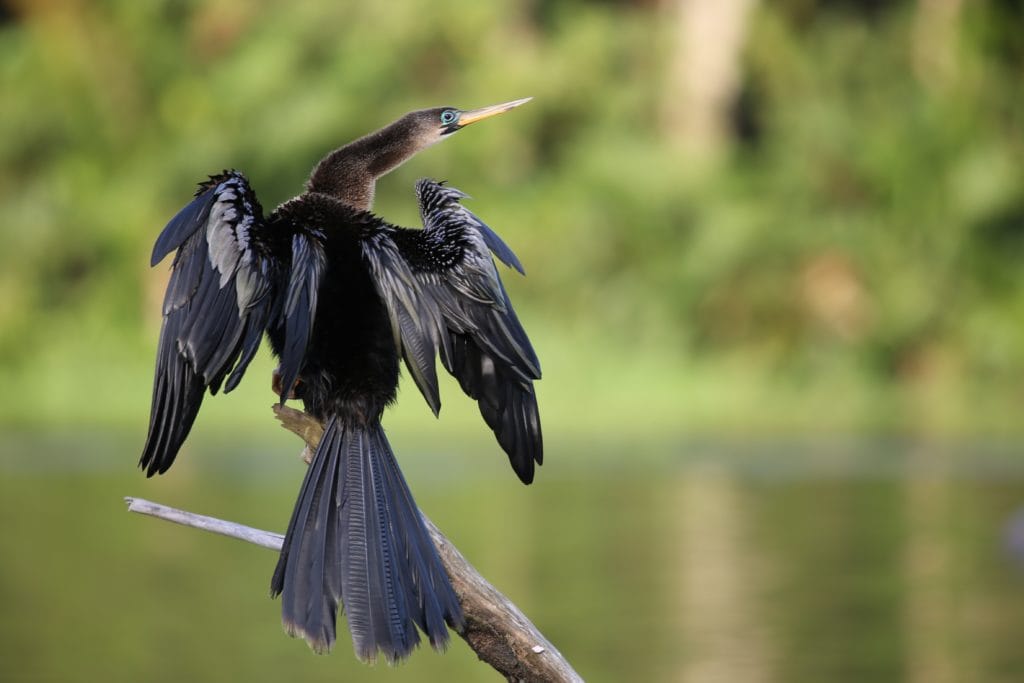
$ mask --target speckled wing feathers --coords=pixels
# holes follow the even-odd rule
[[[533,381],[540,378],[540,366],[529,340],[515,314],[492,259],[492,251],[500,260],[522,272],[522,266],[511,250],[493,231],[458,202],[465,194],[430,180],[422,180],[416,185],[425,229],[383,228],[363,240],[363,251],[391,317],[392,326],[409,372],[435,414],[440,406],[434,355],[439,355],[445,368],[458,379],[463,390],[478,402],[482,416],[494,432],[520,478],[528,483],[533,479],[534,463],[542,463],[542,440]]]

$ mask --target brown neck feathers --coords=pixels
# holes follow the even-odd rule
[[[412,157],[418,150],[409,123],[403,118],[375,132],[354,141],[330,153],[318,163],[307,182],[307,190],[333,196],[358,209],[368,210],[372,207],[376,180]]]

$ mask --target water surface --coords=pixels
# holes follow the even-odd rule
[[[671,452],[644,453],[593,445],[557,448],[532,487],[521,487],[504,464],[470,454],[449,455],[407,443],[397,449],[420,504],[486,577],[515,601],[590,681],[1014,681],[1024,676],[1024,467],[1010,445],[922,444],[907,441],[758,443],[714,439],[673,445]],[[267,586],[275,560],[272,551],[125,513],[122,496],[133,495],[270,529],[283,530],[303,472],[271,444],[230,445],[207,442],[190,450],[169,475],[148,481],[132,468],[136,443],[95,433],[83,438],[7,436],[0,447],[0,517],[4,522],[0,585],[0,680],[310,680],[498,680],[458,639],[443,657],[423,649],[400,668],[357,664],[344,638],[330,656],[318,657],[283,633]]]

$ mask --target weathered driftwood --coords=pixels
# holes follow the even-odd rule
[[[463,610],[466,624],[459,634],[479,657],[511,681],[577,682],[582,680],[563,656],[513,603],[485,580],[424,514],[424,520],[451,580]],[[137,498],[126,498],[129,510],[239,539],[274,550],[281,550],[283,535],[172,508]],[[300,436],[307,444],[303,457],[307,464],[323,433],[322,425],[306,413],[284,406],[274,406],[275,414],[285,428]]]

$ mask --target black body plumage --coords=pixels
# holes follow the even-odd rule
[[[167,471],[190,430],[205,394],[236,387],[265,332],[279,361],[282,402],[294,391],[308,412],[325,422],[326,430],[306,475],[272,580],[272,594],[281,594],[283,623],[290,634],[303,636],[318,653],[333,646],[337,608],[343,606],[358,656],[399,660],[411,653],[423,632],[434,647],[442,648],[462,621],[461,609],[381,427],[382,412],[396,397],[401,360],[435,414],[440,407],[435,360],[436,356],[478,406],[521,480],[529,484],[542,457],[541,434],[533,381],[541,377],[538,360],[511,306],[491,255],[522,272],[522,265],[497,234],[461,205],[462,192],[427,179],[416,184],[424,229],[394,227],[368,211],[375,179],[453,129],[448,108],[445,126],[429,125],[440,109],[415,112],[384,129],[331,153],[316,167],[305,192],[265,216],[245,176],[229,170],[201,184],[194,200],[171,220],[153,247],[153,264],[176,249],[158,349],[149,434],[140,463],[149,475]]]

